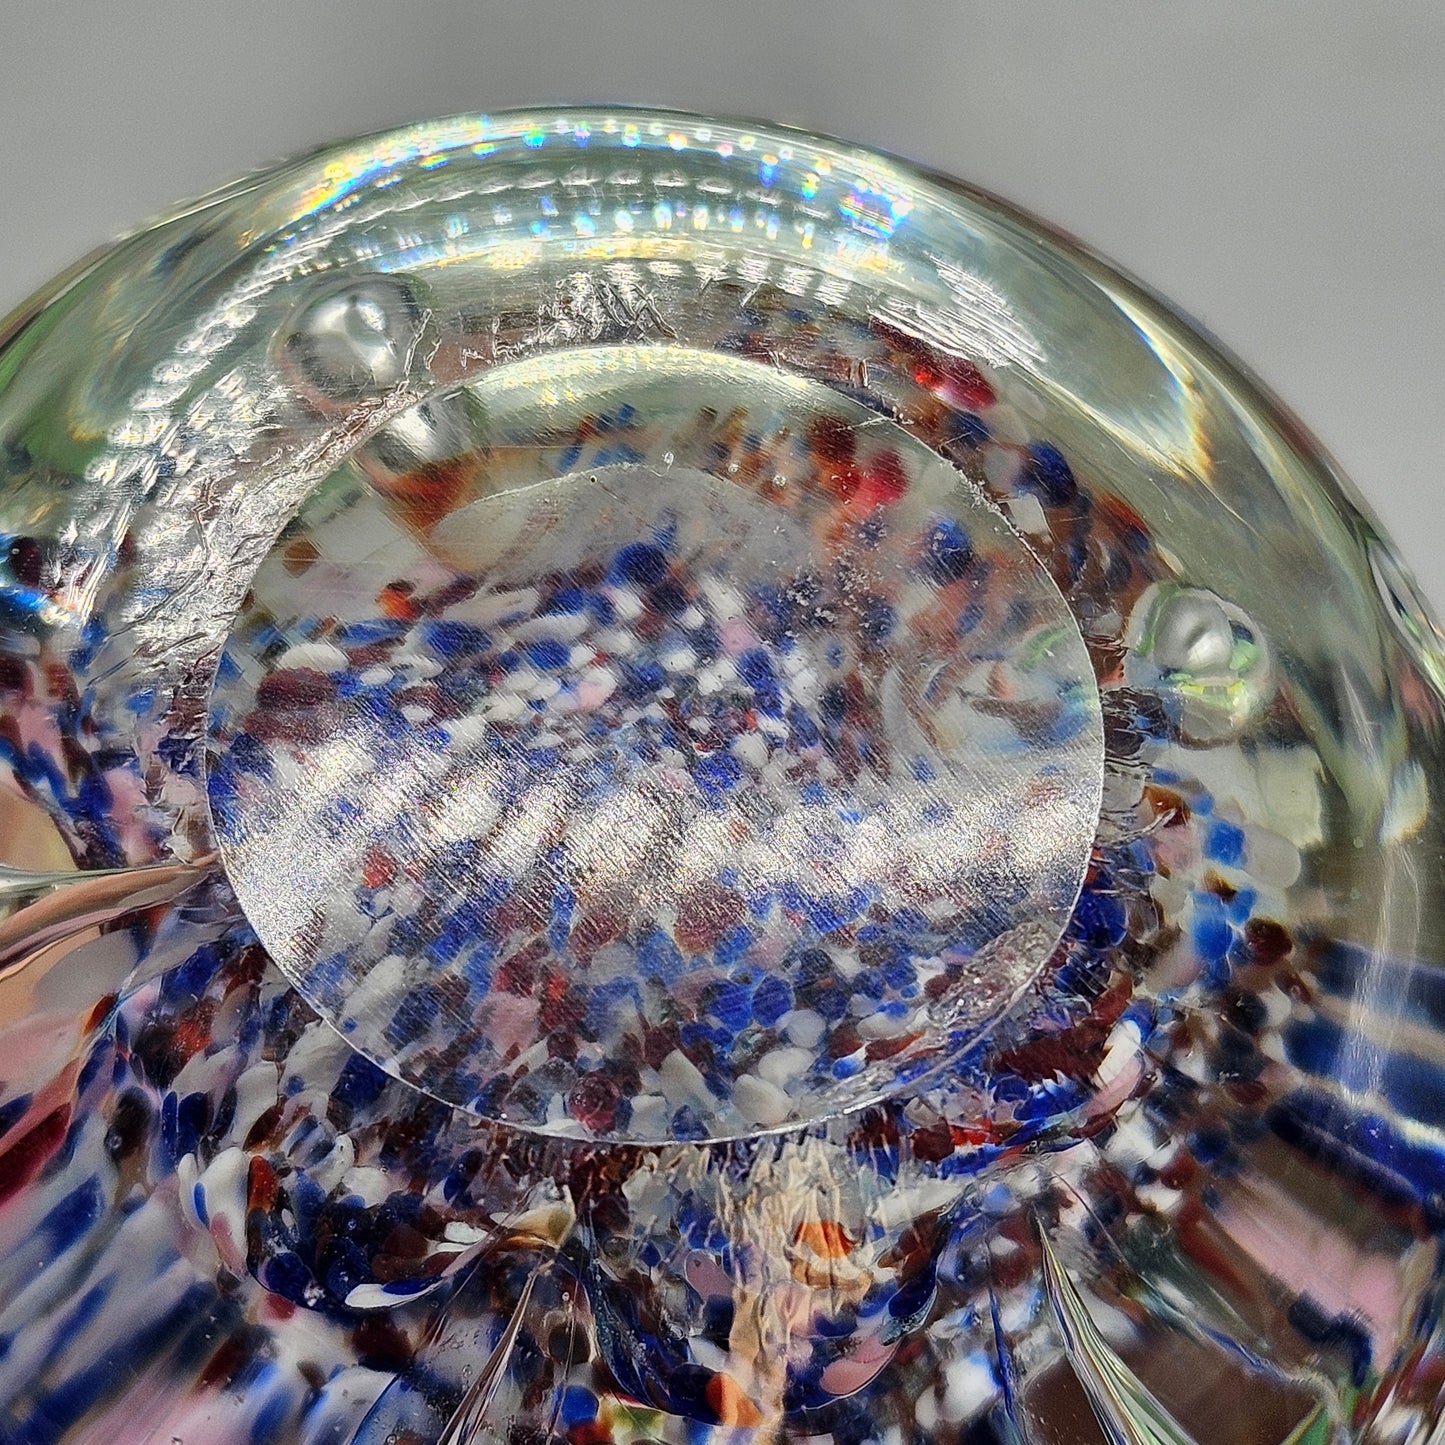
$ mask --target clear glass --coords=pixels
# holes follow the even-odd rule
[[[568,110],[446,120],[316,153],[164,219],[68,274],[0,329],[0,1434],[18,1441],[629,1442],[739,1440],[1425,1445],[1440,1427],[1445,1078],[1441,829],[1443,640],[1386,541],[1302,429],[1211,343],[1114,270],[995,199],[872,153],[795,132],[659,112]]]

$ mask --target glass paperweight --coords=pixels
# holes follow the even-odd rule
[[[800,133],[658,112],[593,109],[461,118],[337,146],[210,196],[82,263],[0,327],[0,1439],[17,1444],[700,1445],[792,1440],[817,1445],[1420,1445],[1441,1439],[1445,1098],[1442,639],[1390,547],[1306,434],[1239,367],[1136,284],[1004,203],[875,154]]]

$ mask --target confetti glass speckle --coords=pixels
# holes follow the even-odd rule
[[[995,200],[837,141],[663,112],[572,111],[457,118],[344,145],[251,179],[118,243],[0,325],[0,1439],[20,1441],[607,1443],[1183,1441],[1203,1445],[1426,1445],[1442,1429],[1441,1232],[1445,1211],[1441,634],[1390,548],[1300,428],[1213,346],[1105,265]]]
[[[210,800],[228,876],[248,919],[280,965],[349,1041],[390,1072],[483,1115],[552,1131],[647,1140],[743,1134],[861,1108],[954,1055],[1043,970],[1076,901],[1093,846],[1103,775],[1103,723],[1089,653],[1055,582],[980,489],[900,428],[812,382],[789,381],[753,361],[600,346],[501,367],[392,421],[314,492],[264,561],[224,653],[211,706]],[[447,511],[418,506],[415,469],[444,432]],[[818,454],[819,437],[864,437],[847,462]]]

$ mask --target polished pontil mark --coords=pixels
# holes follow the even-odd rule
[[[1055,587],[997,513],[948,464],[860,408],[756,366],[670,350],[652,358],[593,351],[510,369],[396,419],[318,492],[264,563],[225,656],[212,705],[210,800],[233,886],[262,940],[335,1025],[388,1069],[475,1112],[547,1130],[630,1139],[707,1138],[803,1123],[865,1103],[926,1072],[1007,1007],[1045,962],[1078,892],[1094,831],[1103,766],[1100,708],[1083,642]]]

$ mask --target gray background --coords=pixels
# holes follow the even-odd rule
[[[1266,378],[1340,460],[1391,531],[1439,611],[1445,611],[1445,505],[1441,505],[1439,431],[1445,419],[1445,0],[1220,0],[1193,4],[1138,0],[692,0],[314,0],[165,3],[161,0],[0,0],[0,313],[96,243],[174,201],[319,141],[430,115],[547,101],[632,100],[775,118],[880,146],[992,188],[1063,226],[1176,300]]]

